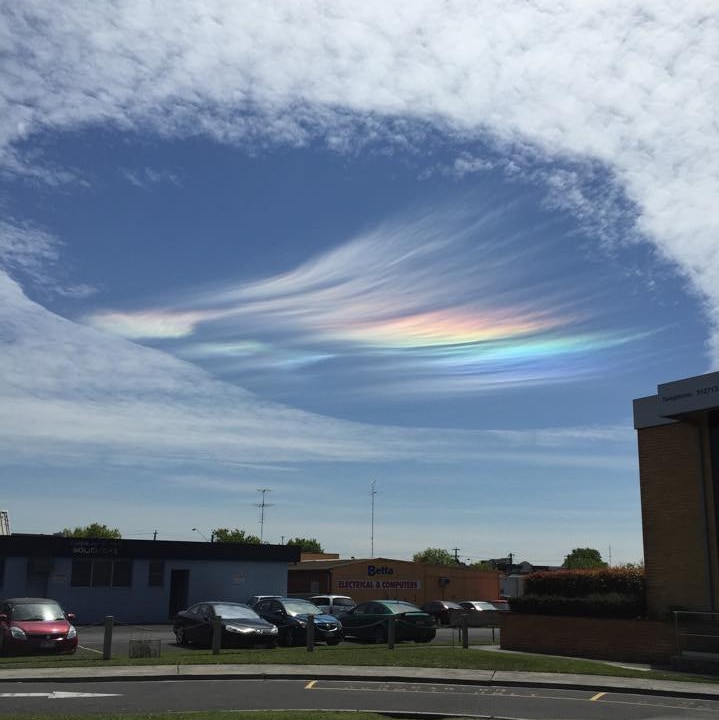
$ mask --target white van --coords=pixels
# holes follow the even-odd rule
[[[327,594],[329,595],[318,595],[310,597],[309,600],[319,608],[323,613],[332,615],[338,617],[347,612],[356,606],[356,602],[349,596]]]

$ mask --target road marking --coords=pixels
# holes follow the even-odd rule
[[[67,692],[57,691],[56,692],[30,693],[0,693],[0,698],[14,698],[37,697],[43,697],[49,699],[61,699],[107,697],[119,696],[119,694],[101,693]]]
[[[314,681],[310,681],[305,687],[305,689],[312,689],[317,682],[317,680],[312,680]]]
[[[78,647],[84,650],[85,650],[97,653],[98,654],[103,654],[102,651],[97,650],[93,648],[85,647],[87,646],[78,645]]]
[[[592,697],[591,696],[590,701],[596,701],[600,699],[605,695],[608,694],[605,692],[599,692]]]

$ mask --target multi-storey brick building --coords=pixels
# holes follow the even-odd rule
[[[657,395],[634,400],[634,424],[637,429],[648,615],[658,619],[667,618],[672,610],[719,611],[719,371],[708,374],[659,385]]]

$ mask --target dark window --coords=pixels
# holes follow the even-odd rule
[[[164,561],[159,560],[149,561],[148,586],[153,587],[162,587],[164,584]]]
[[[5,565],[5,559],[4,557],[0,557],[0,587],[2,587],[4,583]]]
[[[78,587],[129,587],[131,583],[131,575],[132,563],[128,560],[95,559],[97,560],[72,560],[71,586]]]
[[[92,567],[92,561],[88,560],[73,560],[72,564],[71,581],[71,585],[77,587],[86,587],[91,585]]]
[[[115,587],[131,587],[132,562],[128,560],[114,560],[112,585]]]
[[[92,579],[92,587],[109,587],[112,583],[113,560],[93,560]]]

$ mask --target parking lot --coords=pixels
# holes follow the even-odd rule
[[[117,657],[129,657],[131,641],[149,641],[146,645],[157,649],[163,654],[192,651],[191,647],[181,647],[176,644],[171,625],[118,625],[112,628],[112,656]],[[101,626],[80,626],[78,628],[79,638],[78,653],[102,655],[105,637],[105,628]],[[499,644],[499,629],[485,628],[468,628],[470,645],[477,644]],[[458,629],[440,626],[431,645],[454,645],[461,646],[461,639]],[[358,644],[350,640],[342,642],[341,646]],[[416,645],[413,643],[401,643],[408,645]]]

